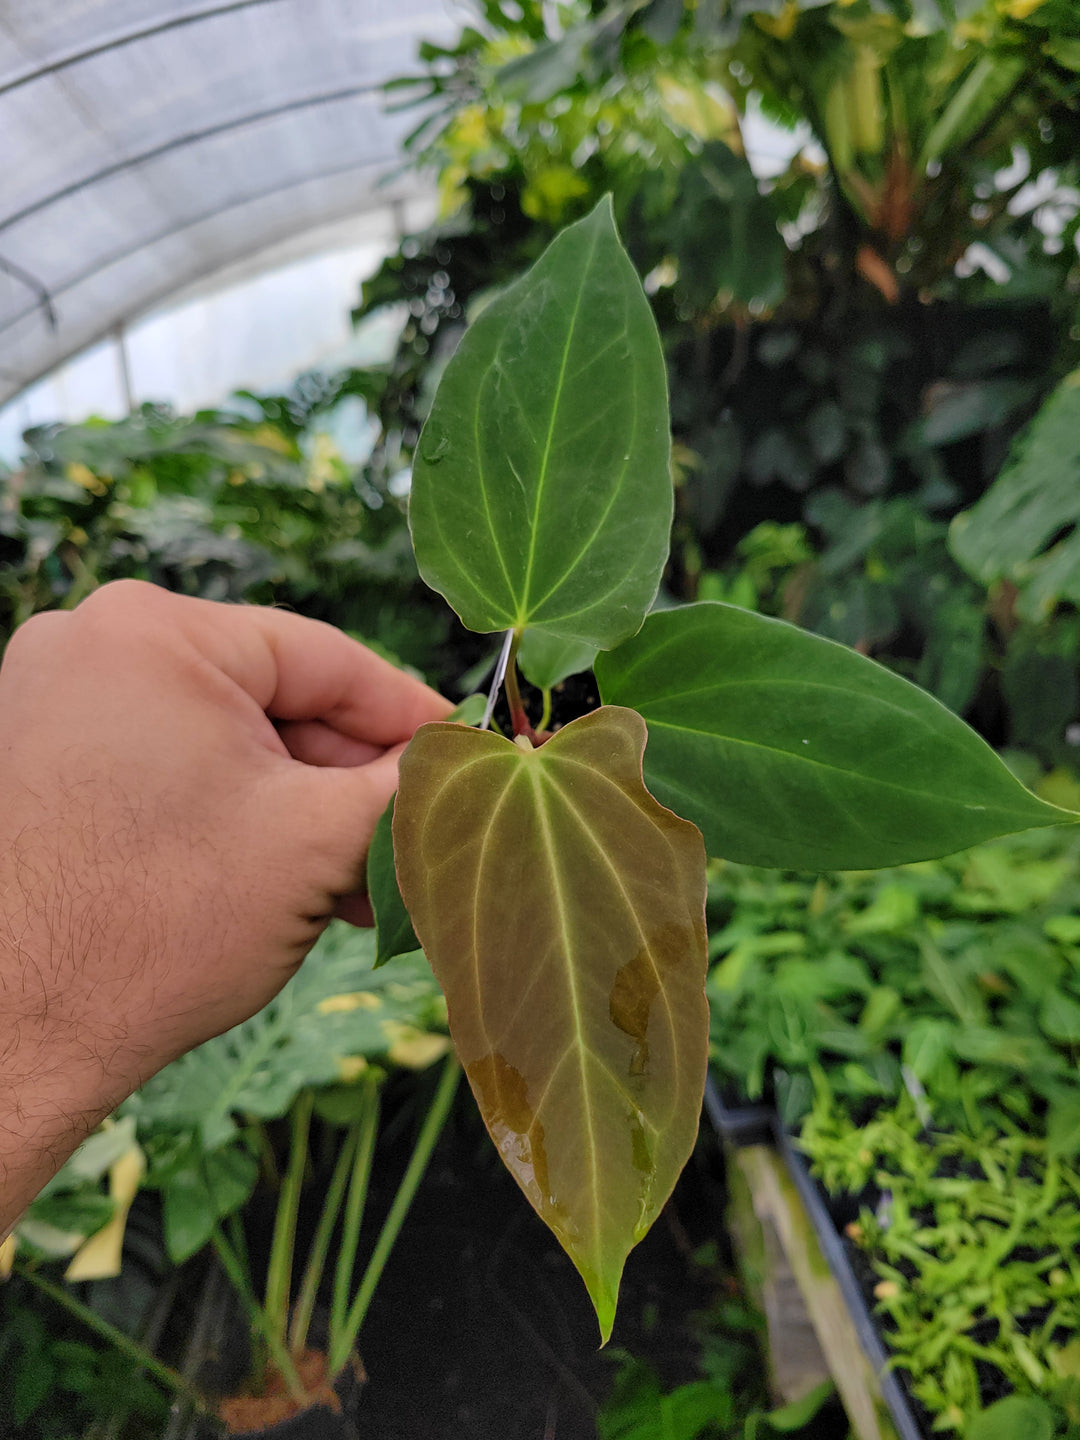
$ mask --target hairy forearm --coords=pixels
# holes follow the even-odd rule
[[[26,846],[19,837],[5,844],[0,869],[0,1236],[7,1231],[49,1178],[124,1095],[128,1066],[115,1064],[120,1026],[112,1034],[96,1020],[101,1011],[87,1004],[87,990],[94,986],[94,967],[72,969],[71,958],[88,950],[90,937],[77,937],[71,907],[57,903],[62,877],[55,872],[47,878],[26,863]]]
[[[0,1238],[4,1237],[34,1197],[80,1143],[113,1108],[107,1100],[93,1100],[78,1078],[79,1066],[63,1052],[48,1053],[27,1040],[23,1026],[0,1019]]]
[[[12,636],[0,663],[0,1234],[98,1121],[170,1059],[255,1014],[292,975],[333,913],[355,914],[362,898],[366,847],[397,782],[397,755],[419,725],[446,716],[449,703],[331,627],[276,610],[218,605],[129,580],[103,586],[72,611],[35,615]]]

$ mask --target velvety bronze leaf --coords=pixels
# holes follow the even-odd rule
[[[448,1000],[451,1032],[492,1138],[512,1175],[577,1265],[594,1303],[605,1342],[610,1334],[624,1259],[657,1216],[695,1142],[706,1065],[708,1017],[703,990],[706,964],[704,847],[698,830],[654,801],[641,780],[646,727],[636,712],[606,706],[571,723],[540,747],[447,723],[422,726],[403,757],[394,820],[394,847],[401,891],[421,942]]]

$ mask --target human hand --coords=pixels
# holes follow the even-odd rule
[[[355,921],[370,917],[362,895],[366,852],[377,820],[396,788],[398,754],[420,723],[444,718],[451,706],[432,691],[331,627],[280,610],[219,604],[175,595],[137,580],[106,584],[71,612],[36,615],[11,639],[0,669],[0,1235],[82,1138],[130,1092],[175,1056],[250,1016],[279,992],[335,912]]]

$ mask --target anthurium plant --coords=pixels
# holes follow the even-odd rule
[[[505,636],[490,695],[478,722],[424,725],[402,756],[399,792],[372,848],[368,879],[379,929],[380,960],[421,944],[448,999],[451,1034],[492,1138],[517,1183],[578,1266],[608,1340],[625,1258],[655,1220],[695,1142],[707,1058],[705,854],[754,864],[805,869],[870,868],[947,854],[997,834],[1077,819],[1027,792],[983,741],[929,694],[858,654],[784,623],[719,602],[656,610],[674,506],[665,371],[656,325],[605,198],[587,218],[561,232],[532,269],[483,308],[448,364],[416,450],[409,520],[419,571],[473,631]],[[550,732],[550,688],[570,672],[593,667],[603,704]],[[542,713],[531,715],[521,696],[518,669],[542,692]],[[505,686],[510,734],[489,728],[499,687]]]

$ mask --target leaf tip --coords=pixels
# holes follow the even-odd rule
[[[587,1275],[581,1271],[591,1301],[593,1305],[600,1331],[600,1349],[604,1348],[610,1340],[616,1315],[618,1294],[622,1265],[613,1280],[602,1274]]]

